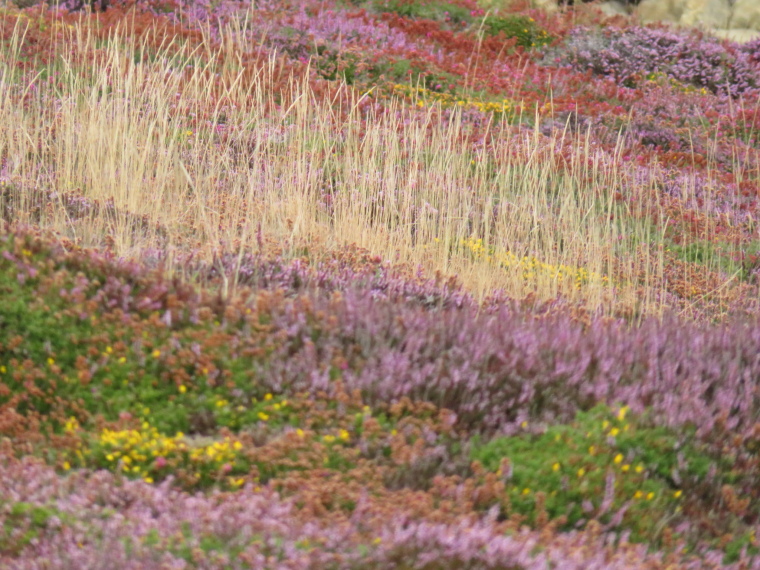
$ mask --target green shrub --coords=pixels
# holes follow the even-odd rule
[[[378,12],[393,13],[406,18],[427,19],[437,21],[445,22],[457,25],[466,25],[472,22],[473,18],[467,8],[455,4],[445,3],[428,3],[411,0],[378,0],[374,2],[374,7]]]
[[[510,15],[501,17],[489,17],[484,20],[484,29],[488,35],[496,36],[503,33],[507,39],[516,37],[518,45],[528,49],[549,44],[553,40],[545,30],[540,29],[533,19],[529,17],[520,15]]]
[[[646,414],[635,418],[625,406],[616,410],[600,405],[585,413],[579,413],[573,424],[552,426],[540,435],[525,433],[510,437],[498,437],[484,444],[475,441],[470,458],[481,463],[485,469],[499,474],[506,481],[509,515],[521,515],[532,525],[541,519],[565,522],[559,526],[566,529],[578,527],[593,519],[619,530],[629,530],[633,541],[659,544],[665,528],[680,521],[683,504],[706,509],[719,508],[719,496],[705,497],[705,488],[719,489],[734,482],[731,460],[722,457],[712,458],[696,440],[693,429],[673,430],[651,423]],[[742,537],[742,531],[739,525],[734,537]]]

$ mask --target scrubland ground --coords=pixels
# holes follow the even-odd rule
[[[591,5],[547,15],[520,4],[386,0],[343,2],[159,2],[150,0],[94,6],[6,6],[0,13],[0,251],[0,562],[8,568],[752,568],[760,566],[760,234],[758,229],[760,42],[737,46],[699,33],[602,18]]]

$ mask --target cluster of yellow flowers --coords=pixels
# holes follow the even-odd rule
[[[337,440],[344,442],[348,442],[350,439],[350,433],[344,429],[340,429],[337,437],[330,434],[324,435],[322,439],[327,443],[333,443]]]
[[[121,430],[117,431],[106,429],[101,432],[99,443],[105,453],[105,457],[109,464],[119,466],[123,472],[138,475],[142,474],[147,482],[153,482],[152,478],[144,474],[150,470],[150,465],[157,457],[165,457],[175,452],[185,450],[186,446],[182,440],[185,435],[178,431],[175,437],[168,437],[160,434],[156,428],[150,426],[147,422],[143,422],[141,430]]]
[[[707,95],[711,93],[704,87],[696,87],[698,86],[683,83],[664,73],[660,72],[655,72],[647,75],[647,82],[656,84],[662,82],[666,82],[677,89],[686,94],[690,94],[697,93],[701,95]]]
[[[393,87],[394,94],[404,97],[409,97],[416,101],[416,105],[420,107],[432,105],[439,103],[443,108],[460,107],[473,109],[477,109],[485,113],[508,113],[514,110],[513,104],[508,98],[498,102],[488,101],[481,101],[459,98],[447,93],[439,93],[420,87],[415,88],[407,85],[395,84]]]
[[[527,281],[535,280],[542,276],[546,278],[560,282],[572,282],[577,290],[583,285],[592,282],[599,282],[605,284],[609,283],[609,278],[592,271],[562,264],[558,265],[553,265],[542,262],[535,257],[522,256],[522,258],[509,251],[490,251],[484,245],[482,239],[473,237],[461,240],[461,245],[466,248],[475,259],[497,264],[505,268],[514,268],[521,269],[523,279]]]
[[[160,463],[165,463],[168,457],[179,454],[190,459],[193,463],[201,463],[214,469],[228,463],[232,463],[243,446],[240,442],[227,437],[223,440],[192,448],[186,443],[184,434],[180,431],[173,437],[164,435],[144,421],[140,430],[103,430],[98,442],[105,455],[108,465],[125,473],[143,477],[146,482],[152,483],[153,479],[149,475],[154,468],[161,467]]]
[[[288,400],[284,399],[279,402],[274,403],[264,408],[270,412],[270,414],[264,411],[259,411],[257,415],[258,419],[263,422],[267,422],[270,418],[271,413],[277,413],[283,410],[285,410],[288,405]],[[267,393],[262,400],[266,402],[272,401],[273,397],[271,393]],[[256,404],[257,400],[253,398],[251,403]]]
[[[620,406],[613,421],[603,420],[601,426],[604,435],[609,438],[613,438],[630,431],[630,424],[625,421],[627,415],[630,409],[628,406]],[[643,463],[632,465],[627,461],[624,453],[616,453],[612,459],[612,464],[623,474],[632,473],[638,475],[644,474],[646,469]],[[633,495],[633,499],[638,500],[643,499],[654,500],[657,494],[653,491],[646,492],[638,489]],[[591,444],[588,448],[588,455],[593,457],[602,455],[606,452]],[[589,472],[581,466],[575,473],[579,479],[584,478]],[[559,472],[563,466],[560,462],[554,462],[551,467],[553,472]],[[680,489],[673,492],[672,497],[678,499],[683,495]],[[555,437],[555,441],[560,442],[562,437],[558,433]],[[586,437],[591,438],[593,433],[587,432]]]
[[[242,444],[238,440],[233,441],[227,436],[223,441],[215,442],[209,445],[195,448],[190,452],[190,459],[196,461],[211,461],[220,465],[234,461],[236,457],[236,452],[242,449]]]

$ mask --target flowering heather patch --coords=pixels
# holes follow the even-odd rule
[[[34,460],[3,458],[0,468],[2,496],[10,498],[0,511],[3,533],[0,560],[7,569],[35,568],[42,564],[61,567],[129,569],[133,568],[156,569],[164,567],[231,568],[354,569],[428,565],[434,560],[437,568],[541,569],[560,563],[568,569],[602,568],[627,569],[645,564],[657,570],[668,566],[658,554],[648,554],[645,547],[624,541],[612,549],[597,526],[589,530],[557,534],[550,529],[504,533],[504,525],[489,519],[479,522],[421,522],[380,517],[360,504],[352,516],[334,516],[328,522],[303,516],[297,507],[269,491],[257,491],[248,486],[232,494],[192,495],[173,489],[168,483],[160,486],[122,480],[106,472],[80,472],[63,477]],[[719,565],[720,553],[710,555],[711,567]],[[693,561],[689,567],[707,567]],[[743,564],[751,563],[745,555]]]
[[[576,29],[566,40],[564,46],[548,53],[549,62],[553,60],[601,75],[612,76],[626,86],[633,87],[639,78],[662,72],[680,82],[735,97],[758,90],[757,69],[750,58],[751,48],[739,49],[735,47],[728,47],[717,40],[705,38],[691,38],[685,34],[667,30],[638,27],[622,29],[610,28],[603,30]]]
[[[736,45],[655,27],[607,28],[599,17],[564,9],[555,15],[458,1],[108,1],[92,12],[79,2],[0,11],[0,563],[1,567],[152,568],[755,568],[760,562],[760,271],[758,229],[758,44]]]
[[[151,495],[147,487],[131,487],[128,478],[155,484],[165,481],[186,491],[211,488],[274,497],[312,523],[316,545],[330,516],[347,521],[344,555],[370,561],[376,556],[425,557],[448,525],[463,525],[492,534],[525,525],[553,536],[546,549],[562,548],[570,525],[587,533],[631,531],[630,539],[676,552],[682,540],[703,557],[721,550],[731,561],[754,555],[757,513],[757,398],[753,391],[758,373],[758,326],[704,330],[675,322],[632,330],[599,320],[584,327],[561,315],[539,318],[504,307],[479,315],[477,305],[466,298],[459,305],[423,304],[397,295],[368,296],[373,284],[347,277],[347,267],[320,278],[304,270],[299,282],[269,282],[270,289],[250,289],[245,303],[203,294],[132,264],[116,263],[94,253],[66,253],[26,234],[4,235],[0,284],[16,302],[2,304],[2,427],[7,453],[32,454],[70,475],[69,485],[90,485],[86,469],[107,469],[118,478],[95,479]],[[19,533],[7,536],[5,554],[23,558],[35,545],[64,540],[70,523],[95,551],[102,544],[77,513],[20,494],[22,505],[5,509]],[[127,535],[163,556],[184,556],[150,530],[119,525],[112,530],[122,541]],[[259,551],[265,543],[216,530],[214,552]],[[641,517],[673,521],[654,537],[635,525]],[[698,532],[701,512],[725,533]],[[627,407],[583,413],[597,403],[627,402]],[[573,483],[563,495],[552,496],[552,486],[573,475]],[[465,546],[457,555],[468,565],[480,547]],[[605,486],[610,505],[595,504],[599,485]],[[390,531],[402,512],[408,524]],[[506,549],[494,558],[495,567],[509,555]],[[530,452],[532,437],[545,456]],[[20,536],[45,537],[26,543]]]

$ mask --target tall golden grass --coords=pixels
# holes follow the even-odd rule
[[[251,52],[238,30],[228,28],[217,45],[207,35],[194,50],[174,40],[146,59],[147,45],[123,27],[104,42],[97,42],[90,26],[82,23],[62,31],[67,46],[31,86],[14,76],[28,21],[18,18],[11,49],[0,53],[0,155],[6,158],[6,205],[10,204],[18,222],[39,224],[88,246],[109,244],[118,255],[138,256],[148,248],[210,250],[223,244],[238,251],[257,250],[258,231],[280,242],[287,255],[302,255],[304,244],[321,244],[309,250],[311,258],[352,243],[391,261],[457,276],[480,299],[498,288],[519,299],[531,294],[539,301],[562,295],[571,301],[610,313],[626,308],[648,315],[662,311],[664,262],[661,209],[652,198],[657,175],[643,181],[617,155],[595,147],[587,131],[555,130],[548,138],[539,132],[540,116],[535,116],[536,129],[518,129],[503,120],[490,124],[488,144],[477,149],[464,144],[469,128],[460,109],[421,108],[391,99],[383,113],[359,102],[373,96],[343,86],[342,105],[316,96],[305,79],[292,78],[284,92],[273,82],[275,59],[250,72],[235,56]],[[73,217],[62,200],[66,192],[111,208],[91,208],[85,217]],[[185,118],[206,113],[207,125],[191,129]],[[569,141],[573,144],[570,159],[557,150]],[[615,192],[625,192],[634,200],[616,201]],[[45,207],[40,208],[39,195],[47,195]],[[135,218],[145,222],[137,232]],[[224,128],[226,140],[214,131]],[[55,81],[43,80],[57,71]]]

